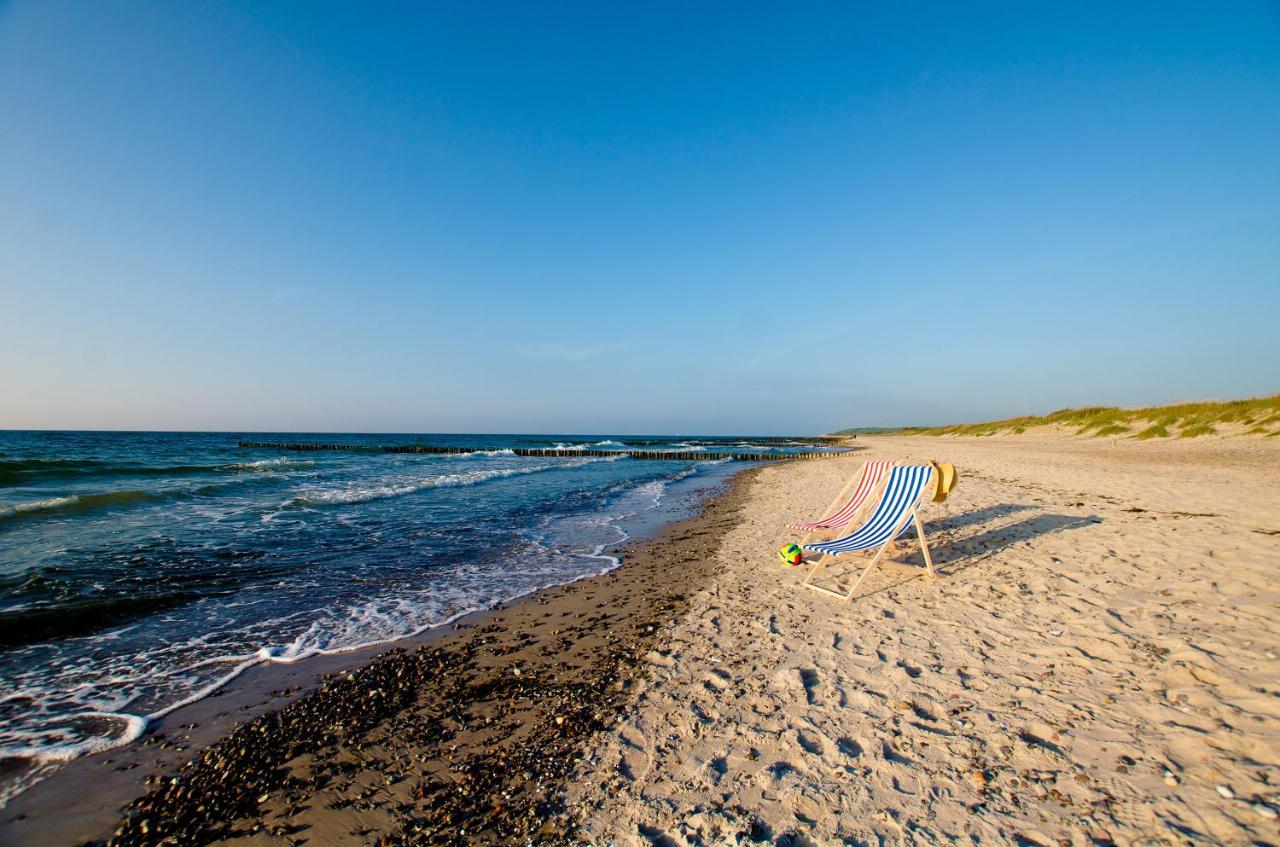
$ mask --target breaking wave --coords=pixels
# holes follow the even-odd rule
[[[285,503],[284,507],[299,507],[355,504],[403,496],[435,488],[476,485],[490,480],[530,474],[570,467],[576,467],[596,461],[612,461],[612,458],[599,458],[515,468],[489,469],[442,475],[406,481],[393,482],[372,486],[352,486],[347,488],[313,492],[295,497]]]
[[[63,513],[96,509],[126,507],[142,503],[165,499],[170,495],[160,492],[151,492],[140,490],[127,490],[115,492],[92,494],[76,494],[17,504],[0,508],[0,519],[10,519],[38,515],[42,513]]]

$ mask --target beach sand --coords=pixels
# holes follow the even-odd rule
[[[323,666],[299,664],[283,682],[314,690],[273,697],[270,678],[253,679],[242,725],[220,741],[207,736],[235,725],[236,711],[214,697],[194,729],[181,712],[148,744],[75,763],[3,810],[0,843],[59,845],[109,837],[120,823],[119,808],[135,795],[114,843],[373,844],[793,845],[975,843],[1067,844],[1280,843],[1280,596],[1275,579],[1280,560],[1280,439],[1246,438],[1142,442],[1037,436],[986,438],[860,437],[860,452],[838,460],[771,465],[745,472],[698,516],[626,550],[622,567],[468,620],[457,632],[344,668],[317,689],[306,679]],[[924,514],[941,580],[924,579],[916,546],[870,578],[848,605],[799,586],[804,571],[783,567],[773,552],[795,536],[784,524],[817,516],[866,457],[950,459],[962,473],[959,489]],[[854,569],[829,568],[835,582]]]
[[[715,559],[715,576],[664,639],[622,722],[596,740],[570,784],[570,804],[589,843],[622,845],[1015,843],[1051,845],[1280,843],[1280,495],[1280,445],[1275,438],[1208,438],[1162,442],[1009,435],[995,438],[874,437],[857,439],[868,457],[951,460],[962,474],[958,491],[924,513],[940,580],[925,579],[917,545],[905,546],[908,562],[874,573],[849,604],[800,587],[802,571],[783,567],[772,552],[797,535],[783,524],[818,516],[855,465],[822,461],[764,468],[748,482],[740,521],[724,537]]]

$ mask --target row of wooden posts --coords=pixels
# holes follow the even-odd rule
[[[662,452],[658,451],[533,448],[485,448],[425,445],[357,445],[306,443],[274,443],[241,441],[238,447],[256,449],[273,449],[297,451],[362,451],[394,453],[456,454],[508,450],[517,456],[536,457],[605,457],[626,456],[633,459],[704,461],[725,459],[759,461],[832,458],[842,455],[842,452],[755,453],[728,453],[705,451]]]
[[[707,444],[735,444],[739,443],[768,444],[825,443],[837,444],[846,440],[845,436],[821,435],[817,436],[763,436],[759,437],[751,436],[721,437],[689,437],[688,440],[697,441]],[[638,438],[627,438],[627,443],[636,446],[652,446],[670,443],[669,441]]]

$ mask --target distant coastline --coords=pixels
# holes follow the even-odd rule
[[[1032,430],[1049,430],[1089,437],[1122,437],[1143,440],[1175,437],[1188,438],[1212,435],[1232,436],[1245,435],[1272,437],[1280,435],[1280,394],[1229,401],[1210,401],[1137,408],[1103,407],[1068,408],[1041,415],[1029,415],[993,421],[935,426],[867,427],[839,430],[832,435],[886,434],[952,436],[1020,435]]]

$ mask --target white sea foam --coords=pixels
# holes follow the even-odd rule
[[[471,471],[404,480],[400,479],[392,480],[380,485],[366,486],[350,486],[339,489],[319,489],[306,491],[283,504],[284,508],[324,505],[339,505],[354,504],[402,496],[434,488],[476,485],[490,480],[575,467],[600,462],[612,462],[624,457],[624,455],[604,457],[587,457],[522,467],[511,467]]]
[[[530,467],[482,470],[434,476],[414,480],[374,486],[353,486],[341,489],[318,490],[294,497],[284,505],[288,506],[329,505],[354,504],[402,496],[420,491],[434,488],[473,485],[494,479],[539,472],[554,469],[555,465],[540,465]]]
[[[0,758],[23,758],[38,763],[60,763],[127,744],[137,739],[145,732],[148,722],[146,717],[120,712],[84,711],[70,715],[70,719],[100,719],[120,724],[120,733],[109,736],[93,736],[79,741],[67,740],[57,742],[51,741],[49,732],[13,733],[19,736],[27,736],[32,744],[19,746],[10,744],[0,747]]]
[[[0,518],[11,517],[22,514],[41,511],[58,509],[80,502],[80,497],[76,495],[71,495],[17,504],[0,508]]]
[[[229,465],[228,468],[239,470],[267,470],[294,467],[305,467],[314,466],[316,462],[309,460],[301,460],[286,458],[273,458]]]

